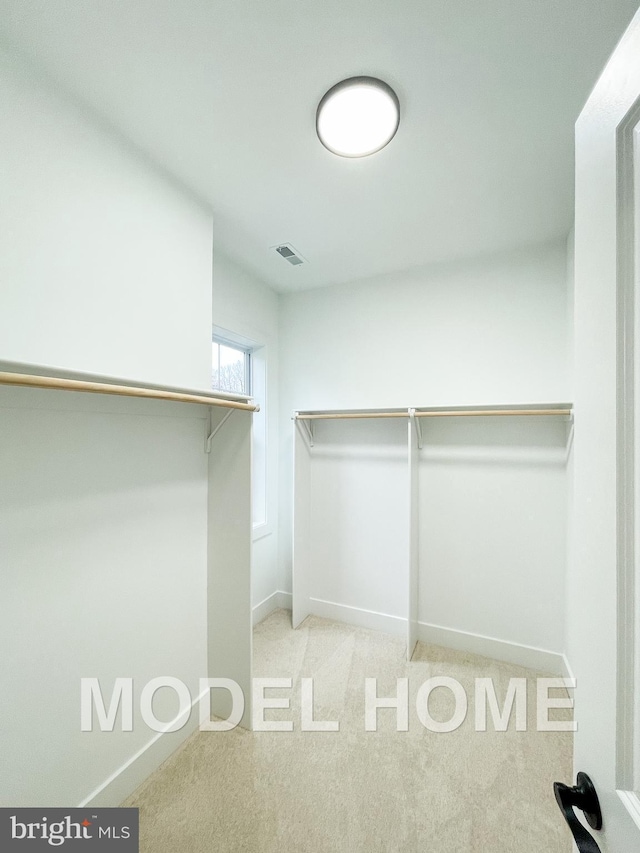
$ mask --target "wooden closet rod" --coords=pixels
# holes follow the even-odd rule
[[[560,409],[523,409],[463,410],[423,411],[415,410],[415,418],[426,417],[473,417],[496,416],[568,416],[572,414],[572,408],[562,408]],[[409,418],[409,411],[404,412],[366,412],[332,413],[297,413],[295,417],[300,420],[335,419],[390,418]]]
[[[571,415],[572,411],[569,407],[564,409],[529,409],[511,410],[507,409],[501,410],[478,410],[456,411],[437,411],[425,412],[415,411],[415,417],[442,417],[467,416],[471,417],[478,416],[553,416],[558,415],[567,416]]]
[[[204,405],[255,412],[259,410],[259,406],[252,403],[230,400],[219,397],[148,388],[51,377],[7,372],[0,372],[0,385],[31,387],[53,390],[74,391],[79,392],[163,400]]]
[[[403,412],[373,412],[329,413],[297,413],[295,417],[300,420],[331,419],[373,418],[409,418],[407,410]]]

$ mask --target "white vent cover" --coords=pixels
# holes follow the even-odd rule
[[[279,255],[293,266],[298,266],[306,262],[305,260],[299,252],[290,244],[282,244],[277,246],[273,247]]]

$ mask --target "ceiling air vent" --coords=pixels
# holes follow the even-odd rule
[[[293,266],[297,266],[302,264],[305,262],[303,257],[289,244],[281,244],[281,245],[274,247],[276,252]]]

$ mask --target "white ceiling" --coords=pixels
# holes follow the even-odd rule
[[[497,252],[562,237],[571,227],[573,198],[573,124],[604,63],[636,9],[636,0],[220,0],[0,0],[0,30],[6,40],[93,108],[213,207],[217,244],[281,292],[334,284],[417,266]],[[389,147],[368,159],[341,159],[329,153],[315,136],[315,109],[326,89],[343,78],[362,74],[383,78],[398,92],[402,111],[400,129]],[[309,261],[294,269],[269,248],[282,242],[292,243]]]

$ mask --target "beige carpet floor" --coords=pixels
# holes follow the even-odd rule
[[[140,807],[141,853],[360,853],[570,853],[571,841],[552,794],[552,781],[572,781],[572,734],[535,731],[535,672],[499,662],[420,643],[410,665],[404,658],[404,644],[396,638],[310,616],[298,631],[291,631],[289,613],[277,610],[254,630],[254,676],[294,678],[292,711],[267,711],[266,719],[299,719],[299,679],[308,675],[315,678],[315,719],[340,720],[340,733],[295,732],[261,732],[195,733],[124,805]],[[466,722],[453,733],[434,733],[421,726],[413,703],[408,732],[395,731],[395,710],[380,711],[378,732],[364,730],[364,678],[377,676],[379,696],[395,694],[397,677],[409,677],[411,701],[426,678],[444,675],[458,679],[470,698]],[[513,720],[507,732],[475,732],[473,694],[475,677],[493,677],[501,702],[510,677],[528,678],[528,732],[516,732]],[[434,719],[449,719],[454,702],[450,692],[439,688],[432,695],[429,706]],[[280,689],[266,695],[289,695]]]

